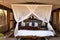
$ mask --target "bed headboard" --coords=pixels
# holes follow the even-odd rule
[[[46,22],[44,26],[41,24],[43,24],[41,20],[26,20],[22,23],[21,21],[19,24],[18,30],[19,29],[20,30],[21,29],[32,30],[47,30],[47,24]],[[22,25],[21,26],[21,24],[22,24]]]
[[[34,17],[34,16],[31,17],[25,20],[24,21],[19,23],[19,25],[18,29],[20,30],[21,29],[32,30],[47,30],[47,23],[43,23],[42,21],[35,18]]]

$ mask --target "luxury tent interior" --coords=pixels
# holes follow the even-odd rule
[[[48,0],[8,0],[10,1],[6,0],[0,0],[0,40],[60,40],[60,0],[50,0],[52,1]]]

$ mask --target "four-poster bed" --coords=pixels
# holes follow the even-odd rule
[[[52,5],[39,5],[40,4],[36,5],[36,4],[33,5],[33,4],[12,4],[12,8],[14,13],[14,16],[17,23],[16,23],[16,27],[14,32],[14,36],[18,38],[39,38],[39,37],[49,37],[49,36],[54,36],[55,35],[55,31],[53,30],[52,26],[50,25],[49,20],[50,20],[51,10],[52,10]],[[38,19],[39,20],[38,23],[35,23],[33,24],[33,21],[36,22],[35,20],[29,22],[29,23],[27,22],[27,25],[26,25],[26,22],[24,23],[24,19],[26,21],[26,19],[28,19],[31,15],[34,15],[36,17],[36,19]],[[40,27],[41,27],[42,24],[44,24],[45,22],[46,26],[45,27],[47,27],[47,29],[43,29],[42,31]],[[22,26],[19,23],[23,23]],[[18,27],[20,25],[21,27]],[[33,27],[33,25],[36,25]],[[31,20],[29,19],[29,20]],[[39,26],[39,25],[41,25]],[[19,30],[19,29],[21,29]],[[32,23],[31,22],[32,22]],[[39,24],[40,23],[40,24]],[[33,25],[32,25],[33,24]],[[39,25],[38,25],[39,24]],[[32,25],[32,26],[31,26]],[[39,28],[40,28],[40,29]]]

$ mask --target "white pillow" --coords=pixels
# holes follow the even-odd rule
[[[21,22],[21,26],[25,26],[25,22]]]
[[[42,26],[45,26],[45,22],[42,22]]]
[[[38,26],[38,22],[34,22],[34,27],[37,27]]]
[[[29,26],[32,26],[32,22],[29,22]]]

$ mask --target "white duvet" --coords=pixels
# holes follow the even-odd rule
[[[39,37],[46,36],[54,36],[54,33],[52,31],[42,30],[19,30],[17,34],[16,33],[15,37],[18,36],[41,36]]]

